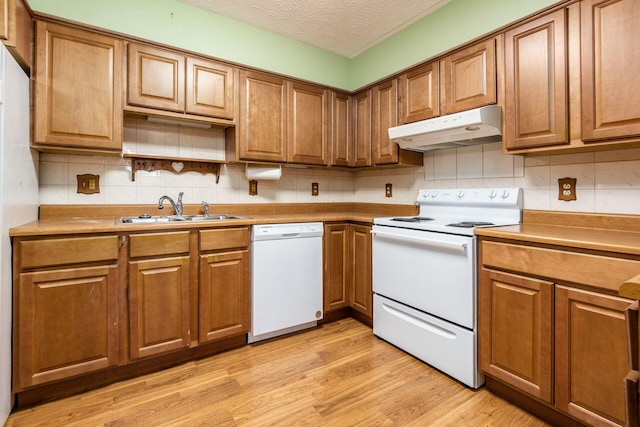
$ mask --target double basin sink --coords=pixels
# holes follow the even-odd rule
[[[217,221],[221,221],[237,219],[246,219],[247,217],[225,214],[195,215],[179,215],[157,216],[152,216],[144,214],[139,216],[124,216],[116,219],[116,224],[150,224],[176,222],[196,222]]]

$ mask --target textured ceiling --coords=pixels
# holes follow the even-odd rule
[[[356,56],[381,41],[451,1],[452,0],[179,0],[185,3],[306,43],[351,58]]]

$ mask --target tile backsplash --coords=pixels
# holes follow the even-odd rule
[[[203,200],[212,203],[290,203],[313,202],[358,202],[412,204],[419,188],[436,188],[523,187],[525,209],[612,213],[640,214],[640,149],[532,157],[502,155],[500,143],[434,151],[424,154],[424,166],[417,168],[386,168],[358,171],[316,169],[300,167],[284,167],[281,180],[274,181],[259,181],[258,196],[249,196],[249,182],[245,176],[245,164],[229,164],[222,167],[220,182],[216,184],[214,175],[191,172],[176,174],[164,171],[136,172],[136,181],[132,181],[130,160],[116,157],[63,155],[43,153],[40,157],[40,204],[154,204],[164,194],[174,197],[181,191],[185,192],[184,203],[197,205]],[[224,160],[224,134],[218,129],[201,130],[169,125],[150,124],[142,119],[126,118],[123,149],[127,153]],[[76,174],[100,174],[101,193],[92,195],[77,194]],[[577,178],[577,200],[568,202],[558,200],[558,178]],[[393,198],[384,197],[386,183],[393,183]],[[319,183],[319,196],[311,196],[311,182]]]

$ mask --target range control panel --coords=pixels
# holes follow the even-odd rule
[[[507,206],[522,207],[522,188],[475,188],[473,189],[420,189],[416,202],[419,204],[440,205],[438,204],[455,205],[476,205]]]

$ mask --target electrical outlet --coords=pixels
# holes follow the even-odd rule
[[[311,185],[311,195],[314,196],[318,196],[319,194],[319,185],[317,182],[313,182]]]
[[[573,201],[577,200],[576,189],[577,178],[559,178],[558,181],[558,186],[559,190],[558,199],[564,201]]]
[[[385,197],[390,198],[392,197],[392,183],[389,183],[385,184]]]

